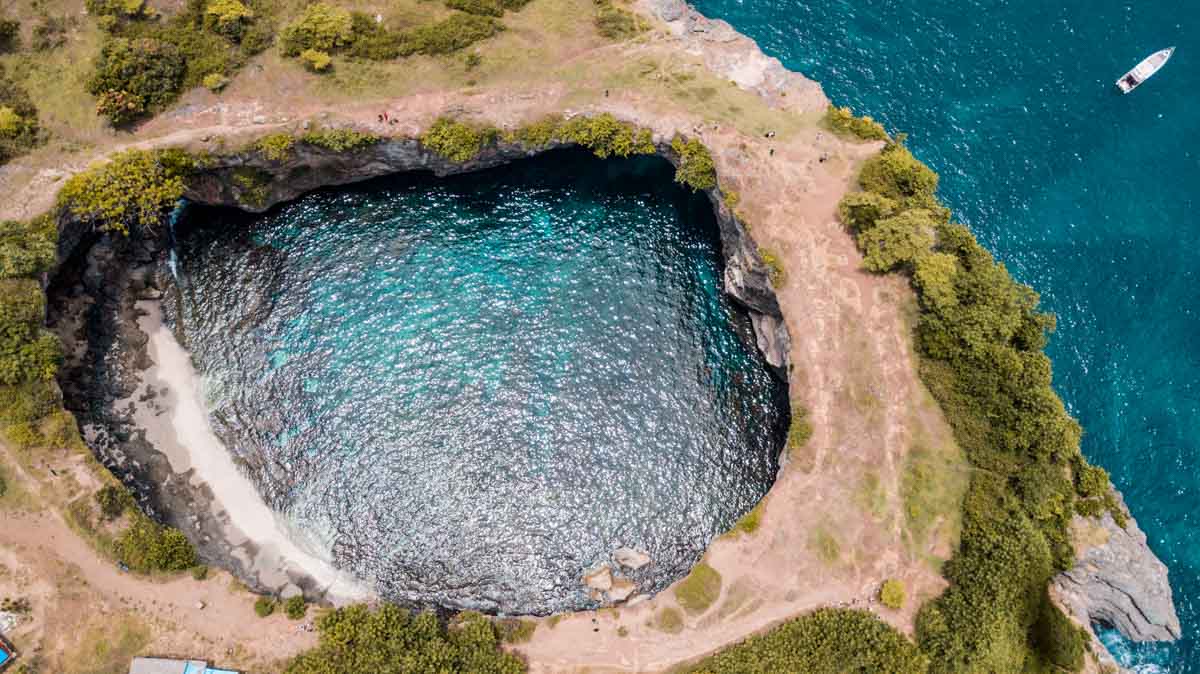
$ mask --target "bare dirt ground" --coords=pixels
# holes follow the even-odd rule
[[[57,508],[38,501],[30,492],[44,488],[12,460],[5,460],[4,470],[10,489],[17,490],[17,498],[0,498],[0,597],[28,599],[32,609],[8,635],[22,652],[22,659],[37,662],[41,671],[68,674],[103,674],[127,671],[130,657],[141,654],[184,657],[202,657],[255,672],[277,671],[280,660],[316,645],[316,633],[299,629],[305,621],[292,621],[278,613],[264,620],[253,612],[254,595],[240,590],[228,574],[213,569],[203,582],[186,575],[162,578],[139,577],[122,571],[110,560],[101,555],[64,521]]]
[[[82,152],[52,147],[3,169],[0,188],[11,196],[0,205],[0,217],[28,217],[49,208],[61,178],[96,158],[128,146],[236,147],[256,136],[309,123],[355,126],[388,135],[415,135],[437,115],[450,113],[509,128],[549,113],[609,112],[652,129],[661,141],[680,133],[701,138],[714,154],[724,191],[741,194],[737,210],[761,248],[777,255],[788,275],[777,291],[792,339],[790,384],[791,399],[807,408],[815,432],[808,444],[791,455],[765,502],[758,531],[715,540],[704,560],[721,575],[721,589],[709,606],[692,614],[681,609],[673,588],[635,605],[542,620],[531,641],[519,647],[535,672],[652,672],[698,658],[820,605],[865,607],[908,633],[919,602],[940,592],[944,582],[937,571],[955,543],[964,462],[939,411],[917,379],[910,337],[911,292],[899,279],[865,274],[853,241],[836,219],[836,204],[853,183],[858,165],[879,146],[842,141],[821,127],[826,102],[818,87],[802,78],[771,79],[765,58],[752,45],[718,30],[694,31],[656,21],[654,32],[627,44],[608,45],[574,27],[591,2],[534,0],[519,24],[484,54],[484,72],[466,73],[447,65],[428,86],[420,81],[430,65],[421,61],[389,81],[387,68],[340,74],[362,85],[354,95],[334,94],[326,83],[270,56],[244,70],[226,93],[190,92],[176,108],[143,125],[134,135],[115,135]],[[5,565],[11,560],[41,588],[56,588],[50,607],[71,601],[82,621],[93,601],[110,611],[134,611],[148,636],[138,652],[172,651],[224,660],[228,649],[239,643],[246,657],[268,663],[312,642],[280,619],[257,620],[245,595],[227,593],[225,581],[154,583],[118,574],[52,514],[16,518],[0,535]],[[64,653],[83,627],[62,628],[45,617],[40,627],[46,652]],[[897,612],[874,601],[883,580],[903,580],[910,600]],[[538,27],[563,25],[566,39],[539,40]],[[378,116],[384,109],[401,124],[380,124]]]

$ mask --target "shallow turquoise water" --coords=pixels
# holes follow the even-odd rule
[[[406,175],[309,195],[260,217],[227,210],[189,208],[177,228],[181,303],[166,307],[203,375],[216,429],[240,458],[270,504],[331,548],[337,565],[373,582],[387,598],[412,604],[518,613],[541,613],[596,606],[581,590],[582,571],[624,545],[648,551],[654,563],[634,576],[643,591],[657,591],[688,571],[714,536],[726,530],[764,495],[774,480],[787,414],[786,392],[759,355],[746,319],[722,292],[718,234],[708,201],[678,188],[664,160],[599,161],[582,152],[557,152],[499,170],[448,179]]]
[[[1016,276],[1042,293],[1044,306],[1058,314],[1060,326],[1050,345],[1057,389],[1085,428],[1085,455],[1110,470],[1157,553],[1167,562],[1186,638],[1174,646],[1133,646],[1105,636],[1125,662],[1149,671],[1200,672],[1200,643],[1194,636],[1200,612],[1200,536],[1196,535],[1200,492],[1197,446],[1200,441],[1200,301],[1195,270],[1200,234],[1200,107],[1200,4],[1162,0],[1140,2],[1004,0],[876,0],[812,2],[793,0],[696,0],[695,6],[709,16],[726,19],[787,65],[821,82],[831,99],[882,120],[890,129],[909,132],[912,150],[942,175],[941,196]],[[1174,44],[1179,49],[1164,70],[1129,96],[1118,95],[1111,82],[1149,53]]]

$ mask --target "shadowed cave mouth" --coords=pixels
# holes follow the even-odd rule
[[[642,592],[657,592],[688,572],[712,539],[728,529],[766,494],[774,479],[788,416],[786,386],[772,375],[756,347],[748,316],[723,293],[720,239],[711,204],[673,183],[671,166],[659,157],[603,161],[570,149],[475,174],[446,178],[411,173],[313,193],[261,215],[208,207],[188,207],[174,229],[179,291],[163,302],[166,319],[194,357],[215,431],[241,460],[267,503],[328,548],[336,565],[374,584],[383,597],[406,604],[516,614],[539,614],[596,607],[580,580],[585,570],[623,546],[646,551],[653,563],[627,575]]]

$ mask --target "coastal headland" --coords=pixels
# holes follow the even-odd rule
[[[542,119],[607,118],[649,133],[652,152],[686,168],[683,139],[701,143],[712,162],[713,185],[703,185],[717,216],[726,264],[725,290],[751,312],[761,351],[787,382],[794,416],[811,427],[782,449],[780,474],[769,494],[733,532],[714,540],[697,571],[656,596],[631,596],[599,610],[538,619],[531,636],[514,646],[534,672],[656,672],[691,663],[821,607],[866,610],[907,637],[915,636],[918,610],[949,587],[942,573],[963,538],[963,498],[976,471],[923,378],[914,333],[921,309],[908,277],[867,271],[860,242],[848,230],[838,206],[886,142],[847,137],[828,126],[829,103],[816,83],[787,70],[723,22],[708,20],[677,0],[642,0],[629,8],[645,26],[633,39],[609,41],[569,21],[593,3],[533,1],[483,53],[479,69],[420,79],[375,71],[356,91],[341,89],[265,54],[219,94],[197,89],[129,134],[87,134],[92,149],[78,152],[53,144],[9,163],[0,175],[0,219],[27,220],[53,209],[58,186],[96,161],[125,151],[182,148],[205,159],[183,192],[193,202],[262,211],[313,189],[414,169],[444,175],[494,166],[577,142],[555,139],[533,147],[519,132]],[[168,289],[161,238],[98,236],[93,223],[65,212],[58,220],[58,256],[50,275],[51,323],[66,347],[66,389],[83,377],[91,332],[80,318],[89,307],[110,306],[110,338],[126,385],[102,402],[136,431],[109,443],[84,431],[99,456],[161,520],[186,532],[204,557],[255,590],[344,605],[371,593],[333,569],[262,505],[206,423],[185,351],[157,321],[155,303]],[[128,617],[135,651],[188,653],[270,670],[316,641],[277,616],[255,623],[249,595],[210,581],[123,576],[99,553],[90,551],[68,511],[109,479],[86,448],[6,449],[4,474],[28,497],[11,505],[15,526],[0,533],[10,574],[0,576],[0,597],[34,585],[39,608],[15,632],[64,670],[93,624],[76,617],[67,633],[61,615],[81,603]],[[1131,638],[1170,639],[1180,634],[1165,573],[1134,522],[1105,511],[1098,517],[1073,516],[1073,541],[1079,565],[1055,579],[1052,592],[1084,630],[1095,620],[1114,625]],[[441,120],[496,132],[468,158],[453,157],[430,147],[428,130]],[[373,139],[345,152],[302,140],[320,129],[348,129]],[[297,137],[284,155],[266,156],[262,138]],[[1111,661],[1094,640],[1083,669],[1098,672]],[[892,581],[904,587],[905,602],[885,602],[880,589]],[[61,589],[67,576],[81,578],[84,600]],[[431,59],[413,67],[425,73],[448,68]]]

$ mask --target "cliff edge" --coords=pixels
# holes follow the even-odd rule
[[[1090,630],[1094,622],[1114,627],[1125,637],[1134,641],[1172,641],[1180,637],[1182,632],[1168,580],[1168,569],[1149,547],[1146,536],[1131,515],[1123,529],[1116,523],[1111,514],[1105,513],[1100,519],[1076,517],[1072,527],[1078,560],[1074,568],[1055,577],[1051,590],[1065,611]],[[1129,511],[1118,491],[1117,498],[1127,516]]]

